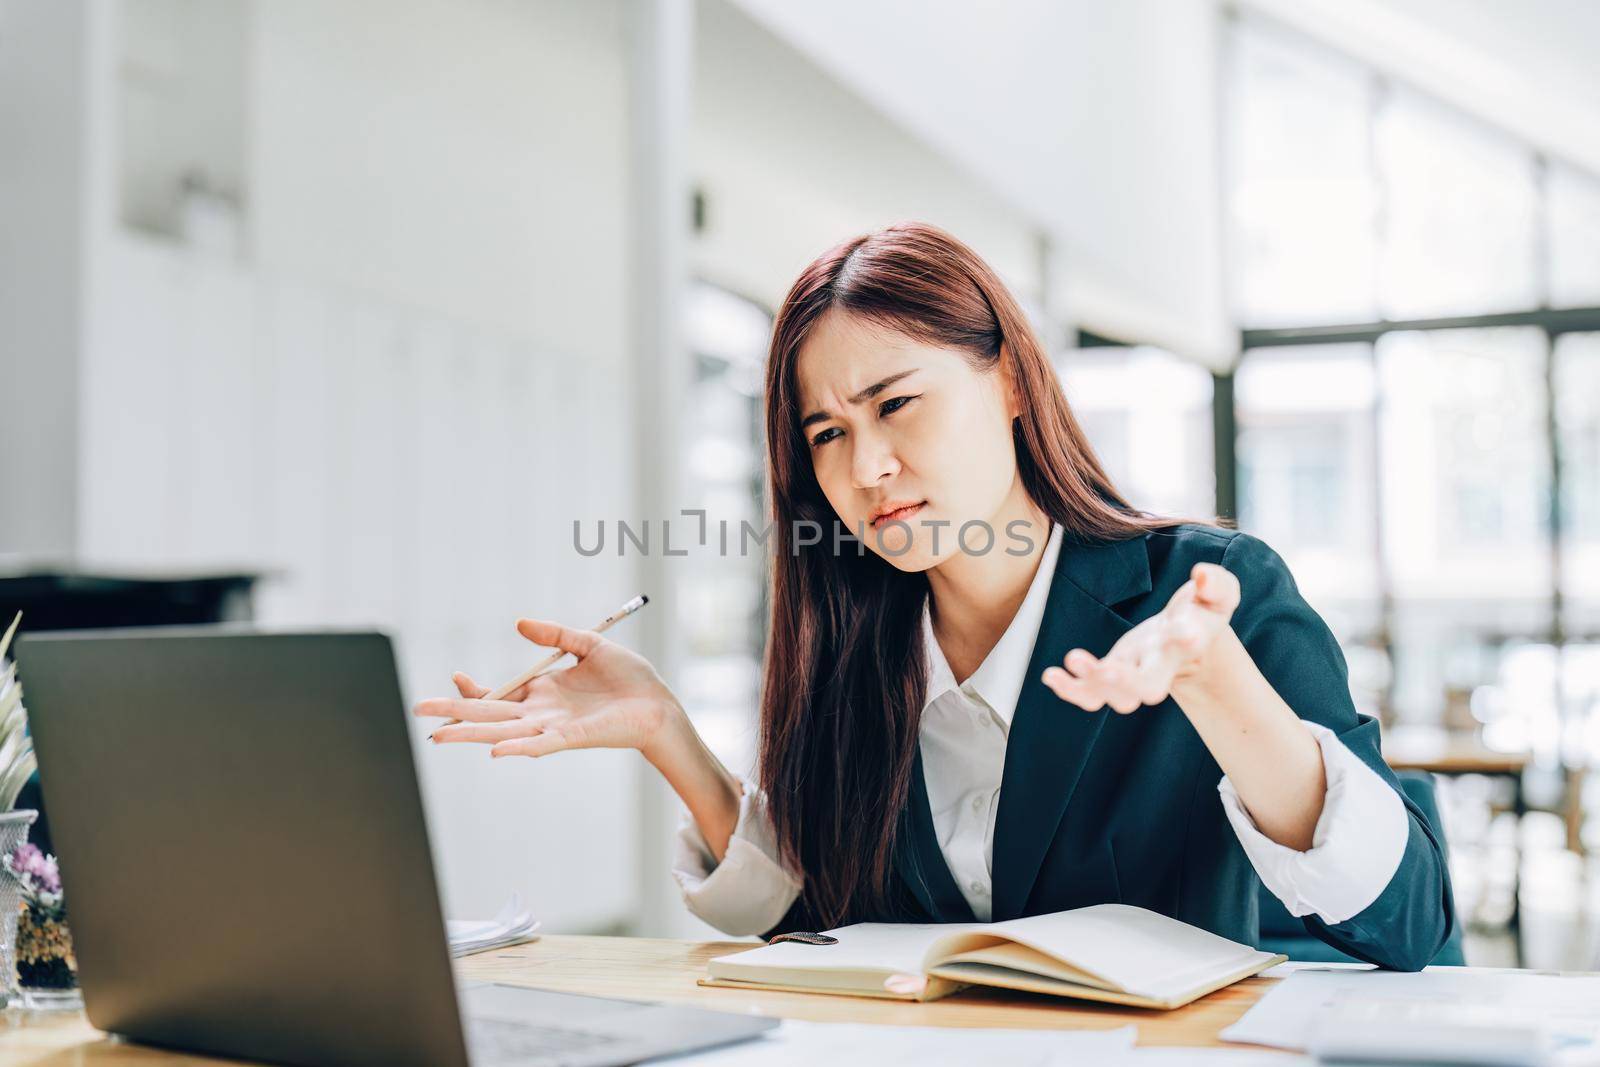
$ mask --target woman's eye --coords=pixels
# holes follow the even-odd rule
[[[902,408],[907,404],[919,398],[921,394],[890,398],[879,405],[879,417],[887,416]],[[841,435],[842,431],[836,427],[830,427],[820,432],[809,440],[812,448],[816,448]]]

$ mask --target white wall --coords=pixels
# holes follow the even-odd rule
[[[483,324],[528,334],[599,359],[621,358],[625,323],[601,294],[622,300],[626,158],[626,75],[619,5],[613,1],[411,0],[399,5],[375,0],[257,3],[253,156],[254,241],[262,267],[370,289]]]
[[[573,423],[602,406],[602,384],[580,360],[532,341],[359,293],[246,271],[139,238],[115,240],[107,252],[108,300],[100,306],[102,343],[89,353],[84,414],[84,555],[106,566],[194,568],[261,565],[282,573],[261,591],[258,618],[271,625],[379,627],[396,635],[407,699],[445,692],[453,668],[490,680],[512,675],[536,656],[509,628],[519,613],[582,619],[631,595],[630,560],[581,559],[570,549],[569,516],[609,513],[623,503],[606,476],[626,463],[619,447],[602,443],[588,466],[557,461]],[[556,929],[605,926],[631,914],[635,905],[630,770],[626,753],[583,753],[541,762],[489,763],[482,749],[428,747],[418,722],[419,760],[448,905],[459,915],[491,914],[507,891],[518,888]]]
[[[275,0],[250,5],[249,162],[244,173],[254,260],[243,264],[120,232],[107,238],[84,366],[81,555],[101,565],[148,567],[268,566],[283,576],[263,589],[259,615],[267,624],[377,626],[397,634],[407,700],[447,691],[451,669],[503,680],[537,656],[511,629],[521,613],[588,623],[636,592],[635,559],[580,558],[571,546],[571,520],[628,516],[634,447],[627,428],[625,279],[626,67],[616,4],[574,0],[472,3]],[[592,929],[627,921],[639,909],[633,754],[606,752],[491,764],[481,747],[433,749],[417,722],[418,754],[447,905],[455,915],[488,915],[515,889],[556,929]]]
[[[114,106],[119,150],[117,215],[134,228],[176,236],[183,228],[177,191],[186,175],[212,189],[237,195],[244,183],[249,129],[247,106],[250,6],[237,0],[121,0],[115,5],[118,89]]]
[[[977,249],[1024,298],[1037,299],[1039,278],[1035,225],[991,186],[904,129],[730,0],[702,0],[698,7],[691,161],[694,179],[707,198],[707,227],[694,241],[695,266],[700,275],[775,309],[801,269],[830,245],[902,218],[938,223]]]
[[[0,146],[0,412],[0,554],[69,559],[76,542],[77,382],[87,250],[83,210],[89,167],[86,140],[76,135],[87,123],[94,42],[88,11],[78,5],[51,5],[22,0],[0,0],[0,130],[8,142]]]

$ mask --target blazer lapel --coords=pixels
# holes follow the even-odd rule
[[[1074,542],[1069,537],[1062,544],[1043,619],[1009,732],[993,848],[993,917],[996,922],[1022,916],[1042,864],[1097,739],[1111,711],[1089,712],[1061,700],[1038,679],[1047,666],[1061,664],[1068,650],[1080,647],[1102,657],[1132,625],[1108,606],[1151,590],[1148,557],[1143,537],[1097,545]]]

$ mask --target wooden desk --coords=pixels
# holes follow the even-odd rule
[[[569,992],[690,1004],[717,1010],[757,1013],[804,1020],[963,1027],[1105,1029],[1134,1024],[1140,1045],[1214,1046],[1218,1032],[1238,1019],[1275,980],[1251,978],[1170,1013],[1097,1005],[1006,991],[971,989],[933,1003],[919,1004],[835,996],[703,988],[696,985],[707,959],[749,944],[550,935],[532,943],[459,960],[462,977]],[[8,1011],[0,1024],[0,1067],[72,1067],[128,1064],[143,1067],[234,1062],[151,1049],[110,1039],[91,1027],[81,1013],[37,1016]]]
[[[1480,745],[1457,742],[1452,742],[1430,747],[1416,746],[1384,746],[1384,761],[1395,771],[1413,770],[1445,775],[1477,774],[1491,776],[1520,776],[1530,761],[1527,753],[1507,753],[1488,749]]]

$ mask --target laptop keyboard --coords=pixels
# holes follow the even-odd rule
[[[491,1063],[499,1064],[556,1065],[568,1062],[569,1054],[583,1052],[616,1042],[616,1035],[536,1025],[527,1023],[486,1018],[471,1018],[466,1021],[466,1037],[472,1061],[476,1064]]]

